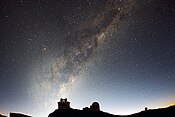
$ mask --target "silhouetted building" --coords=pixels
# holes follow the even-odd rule
[[[90,104],[90,108],[88,107],[84,107],[83,110],[89,110],[96,111],[100,111],[100,107],[98,102],[93,102],[91,106]]]
[[[31,117],[33,116],[26,115],[19,113],[11,113],[9,114],[10,116],[8,117]]]
[[[90,110],[95,111],[100,111],[100,107],[98,102],[93,102],[91,106],[90,105]]]
[[[63,99],[61,98],[59,103],[58,101],[58,109],[70,109],[70,103],[71,102],[67,101],[67,98]]]
[[[145,111],[149,110],[147,109],[149,108],[145,107]]]

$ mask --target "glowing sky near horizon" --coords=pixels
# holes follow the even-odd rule
[[[151,108],[156,108],[165,107],[169,105],[175,104],[175,24],[175,2],[172,0],[107,0],[8,0],[4,1],[0,1],[0,93],[0,113],[7,115],[10,112],[19,112],[37,117],[46,117],[57,108],[57,102],[62,98],[67,98],[70,102],[71,107],[79,109],[90,106],[95,101],[99,102],[101,110],[112,114],[121,115],[126,115],[141,111],[146,107]]]

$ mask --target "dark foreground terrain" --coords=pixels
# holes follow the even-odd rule
[[[0,117],[7,117],[5,116],[0,114]]]
[[[71,117],[72,116],[74,117],[79,116],[77,117],[82,116],[80,117],[86,116],[93,117],[91,116],[102,117],[157,117],[161,116],[166,117],[175,117],[175,106],[169,106],[171,107],[164,108],[154,109],[150,109],[146,110],[136,113],[129,115],[115,115],[101,111],[84,110],[70,109],[58,109],[48,115],[48,117],[54,117],[69,116]]]

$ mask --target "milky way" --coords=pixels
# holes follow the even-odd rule
[[[44,72],[40,73],[42,74],[35,73],[34,78],[31,84],[35,86],[32,86],[35,93],[33,94],[36,96],[38,92],[42,92],[43,96],[48,94],[49,93],[58,97],[66,96],[65,95],[65,93],[67,93],[78,79],[77,77],[81,72],[85,70],[88,65],[93,63],[93,59],[98,56],[99,52],[97,52],[99,48],[104,48],[105,40],[107,40],[112,34],[114,27],[116,27],[122,23],[122,21],[127,15],[129,11],[133,7],[134,3],[132,0],[128,1],[119,1],[113,0],[115,1],[106,1],[100,11],[95,11],[98,12],[98,16],[94,17],[95,18],[90,21],[84,22],[81,26],[74,30],[67,36],[64,38],[66,44],[62,47],[61,48],[61,54],[57,57],[53,59],[53,60],[46,63],[42,63],[43,68],[42,68]]]
[[[94,101],[99,102],[102,110],[117,114],[126,114],[140,111],[146,106],[149,108],[160,107],[174,102],[175,92],[174,78],[175,74],[175,43],[174,39],[175,35],[175,4],[174,0],[96,0],[8,0],[0,2],[0,66],[0,100],[0,112],[10,112],[12,111],[25,112],[37,117],[45,116],[57,108],[57,101],[66,96],[71,103],[71,107],[82,108],[89,105]]]

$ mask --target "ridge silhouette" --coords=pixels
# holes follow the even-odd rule
[[[175,117],[175,105],[169,106],[169,107],[154,109],[148,109],[146,106],[145,109],[139,112],[128,115],[117,115],[102,111],[101,109],[100,111],[100,104],[97,102],[93,102],[89,107],[85,107],[81,110],[82,109],[74,109],[70,107],[70,102],[69,102],[66,97],[64,100],[62,97],[58,103],[58,109],[57,109],[49,114],[48,117],[54,117],[67,116],[71,117],[71,116],[75,117],[84,116],[93,117],[91,116],[104,117],[157,117],[161,116],[168,117]],[[10,112],[9,117],[32,117],[32,116],[27,115],[19,113],[11,113]],[[8,116],[7,116],[0,114],[0,117],[8,117]]]
[[[58,101],[58,109],[57,109],[53,112],[48,115],[48,117],[52,117],[69,116],[74,116],[72,117],[81,116],[87,116],[92,117],[90,116],[107,117],[145,117],[156,116],[154,117],[160,116],[171,117],[175,117],[175,105],[164,108],[152,109],[148,109],[146,106],[145,110],[141,111],[142,112],[135,113],[128,115],[117,115],[111,114],[107,112],[102,111],[101,112],[100,107],[98,102],[93,102],[91,106],[90,104],[90,108],[88,107],[83,108],[82,110],[78,109],[74,109],[70,107],[70,102],[67,101],[67,98],[63,99],[61,98],[59,103]]]

